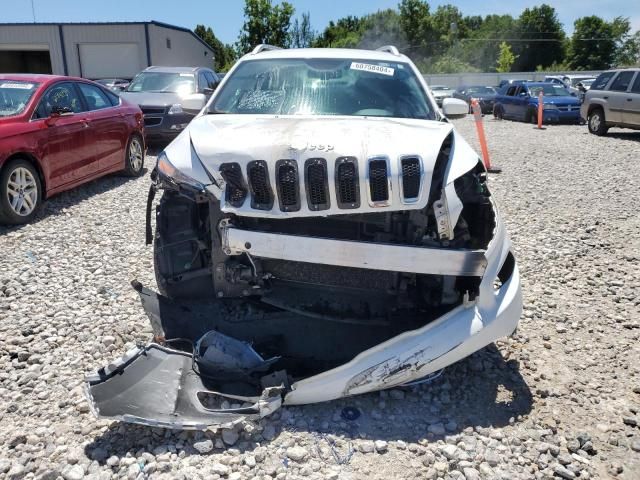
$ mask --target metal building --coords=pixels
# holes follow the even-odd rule
[[[98,23],[20,23],[0,24],[0,73],[49,73],[84,77],[92,79],[113,77],[130,78],[148,66],[202,66],[214,68],[214,51],[189,29],[154,21],[146,22]]]

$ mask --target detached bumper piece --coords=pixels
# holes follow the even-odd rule
[[[156,344],[135,348],[116,361],[85,379],[85,392],[94,414],[98,417],[157,427],[177,429],[203,430],[211,426],[229,426],[244,419],[257,419],[271,414],[281,406],[285,385],[265,387],[260,396],[245,396],[224,394],[207,389],[205,383],[209,375],[219,378],[224,376],[242,379],[247,373],[267,368],[272,361],[265,361],[247,344],[215,332],[209,332],[198,342],[196,356]]]

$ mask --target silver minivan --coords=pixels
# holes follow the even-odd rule
[[[589,131],[596,135],[605,135],[610,127],[620,127],[636,129],[640,129],[640,68],[631,68],[605,71],[597,77],[586,94],[581,109],[581,116],[586,119]]]

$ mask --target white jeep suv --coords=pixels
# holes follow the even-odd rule
[[[154,339],[85,379],[92,410],[99,416],[171,428],[201,428],[269,414],[281,405],[319,402],[420,381],[516,329],[522,306],[519,275],[504,225],[488,188],[486,170],[476,154],[445,117],[468,113],[465,101],[445,98],[441,113],[415,65],[392,46],[379,50],[303,49],[283,50],[261,45],[234,65],[205,108],[159,156],[148,204],[149,219],[155,191],[163,192],[156,214],[155,236],[148,221],[148,241],[154,243],[158,294],[134,281],[152,325]]]

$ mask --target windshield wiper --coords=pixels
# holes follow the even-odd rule
[[[228,114],[228,112],[222,111],[215,109],[209,109],[207,112],[207,114]]]

